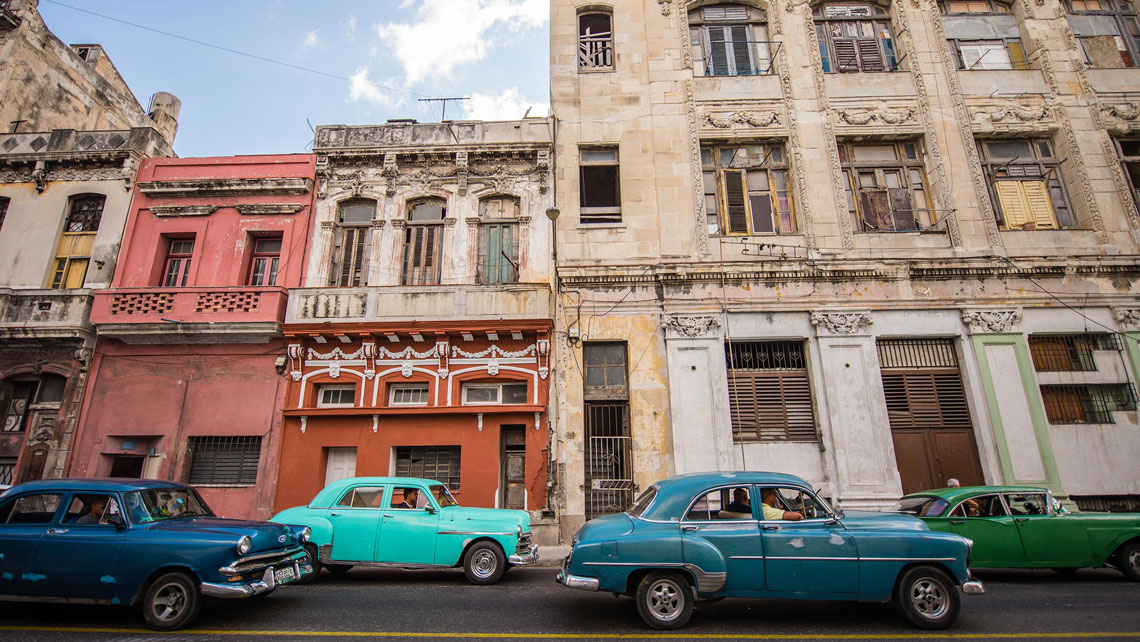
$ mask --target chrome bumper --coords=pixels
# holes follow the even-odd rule
[[[567,573],[563,568],[556,577],[556,581],[569,588],[593,591],[599,590],[600,582],[599,578],[592,578],[572,575]]]
[[[979,595],[984,594],[985,590],[981,581],[976,579],[969,579],[961,585],[963,593],[967,595]]]
[[[508,560],[510,564],[518,566],[529,565],[537,562],[539,558],[538,547],[533,545],[526,551],[521,553],[517,552],[514,554],[509,556]]]
[[[247,598],[274,590],[277,585],[275,578],[275,570],[287,565],[278,565],[278,567],[269,567],[265,569],[260,579],[248,582],[220,583],[201,582],[200,587],[201,593],[206,596],[220,598]],[[293,560],[294,578],[289,583],[295,582],[304,577],[313,574],[313,569],[306,555],[301,558]]]

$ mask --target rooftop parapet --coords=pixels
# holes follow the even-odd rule
[[[358,152],[369,149],[416,148],[448,148],[551,145],[551,122],[544,117],[509,121],[449,121],[438,123],[418,123],[413,120],[394,120],[382,125],[353,126],[339,125],[323,125],[317,127],[314,148],[315,153]]]
[[[174,155],[169,145],[159,132],[149,126],[122,130],[92,131],[81,131],[70,129],[59,129],[46,132],[0,133],[0,158],[9,163],[20,161],[64,159],[82,156],[103,155],[109,158],[133,152],[142,156],[169,156]]]

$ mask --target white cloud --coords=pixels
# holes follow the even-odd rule
[[[367,65],[357,69],[350,78],[349,97],[349,103],[361,100],[387,106],[393,106],[396,102],[388,91],[374,84],[368,77],[369,69]]]
[[[455,67],[484,59],[491,48],[509,43],[518,34],[541,26],[548,21],[548,0],[419,0],[420,4],[411,23],[383,23],[375,25],[376,32],[403,67],[406,84],[413,85],[432,75],[450,76]]]
[[[347,20],[341,22],[344,28],[346,40],[350,42],[355,41],[357,33],[357,18],[351,14]]]
[[[321,40],[317,31],[313,30],[306,32],[303,46],[306,50],[321,45]]]
[[[549,107],[547,103],[530,102],[520,95],[517,88],[508,88],[497,94],[491,94],[473,93],[470,101],[466,102],[466,118],[476,120],[512,120],[521,119],[529,111],[529,116],[546,116]]]

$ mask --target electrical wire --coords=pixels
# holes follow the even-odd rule
[[[161,30],[99,13],[60,2],[56,0],[40,0],[46,3],[62,7],[139,29],[177,39],[241,56],[272,64],[348,82],[355,82],[352,78],[319,70],[301,66],[207,42]],[[427,95],[375,83],[361,79],[363,83],[379,89],[421,97],[428,97]]]

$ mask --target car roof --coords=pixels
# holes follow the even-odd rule
[[[336,481],[328,485],[318,493],[307,506],[314,507],[327,507],[340,498],[344,490],[349,487],[372,484],[381,485],[388,485],[407,484],[417,486],[426,486],[435,484],[444,485],[441,481],[423,478],[405,477],[352,477]]]
[[[769,485],[785,485],[810,488],[810,484],[801,478],[794,475],[762,471],[725,471],[721,472],[689,473],[663,479],[654,484],[658,489],[658,495],[644,517],[656,520],[668,520],[679,516],[687,508],[689,503],[697,494],[715,486],[725,486],[758,484]]]
[[[1024,493],[1029,492],[1042,493],[1049,492],[1048,489],[1038,487],[1018,486],[970,486],[949,488],[931,489],[906,495],[902,499],[925,497],[935,497],[940,498],[950,503],[954,503],[962,499],[976,495],[992,493]]]
[[[30,490],[35,491],[92,491],[123,492],[139,490],[167,488],[191,488],[187,485],[175,481],[127,478],[60,478],[29,481],[15,485],[4,491],[2,495],[10,495]]]

